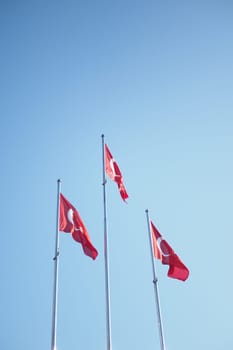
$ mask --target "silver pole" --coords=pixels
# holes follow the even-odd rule
[[[106,184],[107,182],[105,172],[105,150],[104,135],[102,135],[102,151],[103,179],[103,192],[104,214],[104,246],[105,268],[105,279],[106,301],[106,326],[107,346],[107,350],[111,350],[112,348],[111,335],[111,325],[110,306],[110,294],[109,275],[109,271],[108,250],[108,246],[107,225],[107,216],[106,195]]]
[[[55,254],[53,259],[54,261],[54,281],[53,298],[53,302],[52,321],[52,335],[51,350],[56,350],[57,330],[57,315],[58,295],[58,277],[59,257],[59,223],[60,201],[61,181],[59,178],[57,181],[57,204],[56,225],[56,229],[55,250]]]
[[[161,350],[166,350],[165,345],[163,330],[162,320],[161,313],[160,303],[159,296],[158,283],[158,279],[156,273],[155,265],[154,260],[153,249],[153,245],[152,241],[151,232],[150,222],[148,209],[144,212],[146,212],[147,222],[149,238],[149,241],[151,253],[152,268],[153,274],[153,282],[155,294],[156,307],[157,313],[158,325],[160,341]]]

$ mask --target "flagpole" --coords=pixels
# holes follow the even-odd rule
[[[154,260],[153,249],[153,245],[152,241],[151,232],[150,222],[148,209],[144,212],[146,212],[147,222],[149,238],[150,249],[151,253],[152,268],[153,274],[153,281],[155,296],[156,307],[157,313],[158,325],[160,341],[161,350],[166,350],[165,345],[163,330],[162,320],[161,313],[160,303],[159,296],[158,283],[158,279],[156,274],[156,270]]]
[[[108,245],[107,224],[107,215],[106,194],[106,183],[107,183],[105,171],[105,149],[104,136],[102,133],[102,155],[103,177],[103,193],[104,215],[104,246],[105,268],[105,282],[106,304],[106,324],[107,350],[111,350],[112,348],[111,335],[111,322],[110,303],[110,294],[109,275],[109,271],[108,250]]]
[[[53,260],[54,260],[54,279],[53,300],[52,321],[52,333],[51,350],[56,350],[57,330],[57,315],[58,295],[58,277],[59,257],[59,217],[60,201],[61,181],[59,178],[57,181],[57,203],[56,224],[56,229],[55,248],[55,252]]]

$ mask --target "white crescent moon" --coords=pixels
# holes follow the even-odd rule
[[[74,226],[74,230],[76,231],[80,231],[83,232],[82,228],[80,227],[81,228],[76,228],[74,224],[73,217],[73,213],[74,213],[72,208],[70,208],[67,212],[67,218],[70,223]]]
[[[73,209],[70,208],[67,212],[67,218],[70,223],[74,225],[73,218]]]
[[[114,176],[116,176],[114,166],[114,160],[115,159],[111,158],[109,164],[110,162],[110,167],[112,171]]]
[[[161,247],[161,243],[163,239],[163,237],[159,237],[157,240],[157,246],[162,255],[166,257],[170,256],[170,254],[166,254],[162,251]]]
[[[114,164],[115,160],[116,159],[112,158],[110,160],[110,166],[112,170],[113,174],[115,178],[119,178],[120,176],[118,173],[117,175],[115,169]]]

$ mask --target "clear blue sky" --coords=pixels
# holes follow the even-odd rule
[[[105,323],[101,134],[105,133],[105,138],[122,171],[129,196],[128,205],[124,204],[113,181],[107,183],[113,350],[159,350],[159,343],[145,209],[149,209],[152,220],[190,270],[190,277],[185,283],[167,278],[167,267],[157,263],[162,314],[167,350],[220,350],[233,348],[232,311],[232,254],[233,234],[232,212],[233,88],[233,5],[231,0],[101,1],[86,0],[6,1],[0,1],[0,36],[1,50],[0,61],[1,169],[0,304],[0,348],[4,350],[50,349],[56,209],[56,179],[62,178],[62,192],[78,210],[87,227],[93,243],[100,253],[95,262],[84,255],[80,246],[68,234],[60,233],[61,251],[59,277],[58,350],[106,350]]]

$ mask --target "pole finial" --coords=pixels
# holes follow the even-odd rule
[[[57,182],[60,183],[63,181],[60,179],[58,179]]]

